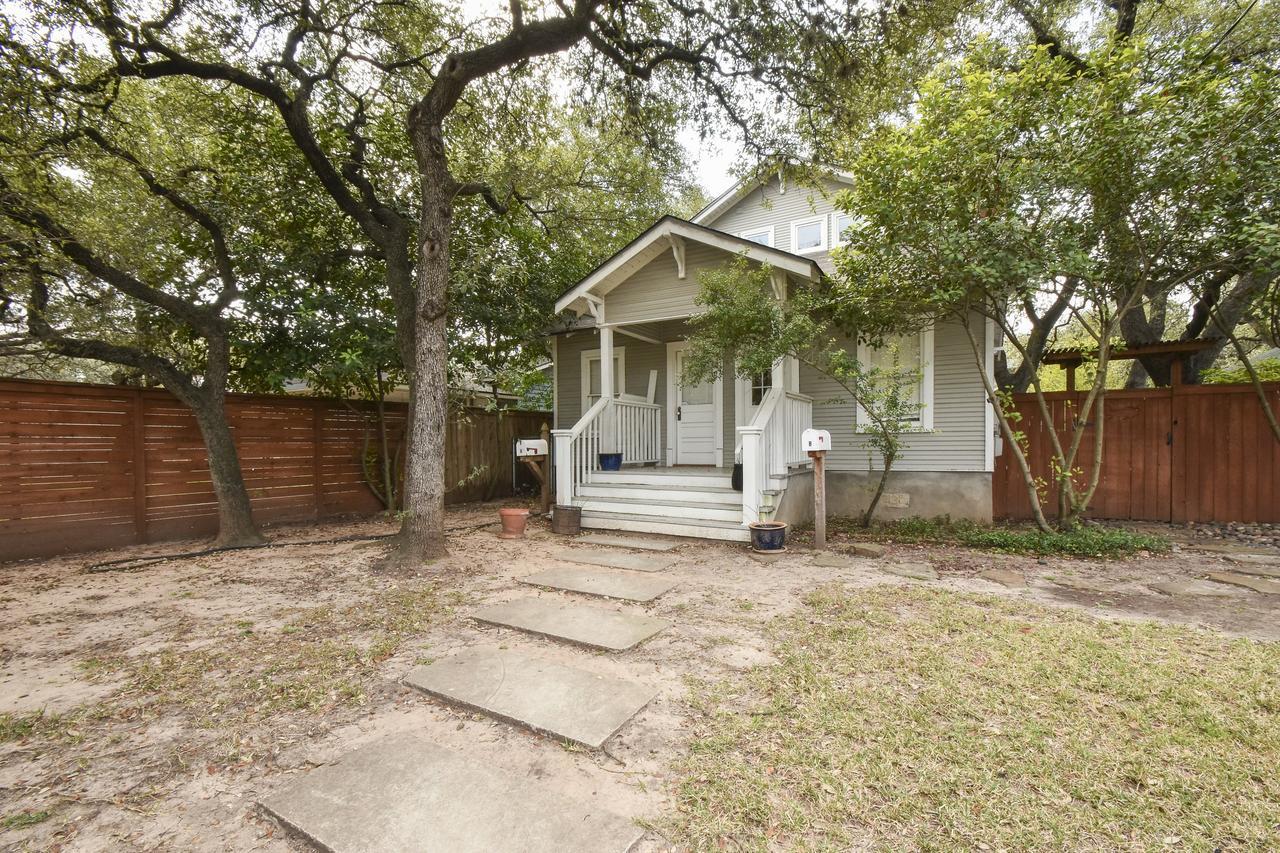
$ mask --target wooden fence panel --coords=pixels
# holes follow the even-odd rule
[[[135,543],[207,535],[217,531],[217,509],[200,432],[192,412],[167,393],[159,390],[0,379],[0,561]],[[374,513],[383,508],[365,482],[361,456],[378,443],[370,404],[310,398],[228,394],[227,411],[256,521],[265,524]],[[536,437],[549,413],[467,411],[449,425],[446,440],[447,503],[512,495],[514,479],[527,488],[534,484],[527,472],[513,468],[513,444],[516,437]],[[402,443],[407,407],[387,403],[386,416],[392,447]]]
[[[1101,480],[1087,513],[1093,517],[1178,522],[1280,522],[1280,444],[1272,435],[1252,385],[1209,385],[1114,391],[1107,393]],[[1030,518],[1030,503],[1011,452],[999,456],[993,476],[993,515],[998,518]],[[1051,453],[1048,431],[1032,393],[1014,396],[1014,405],[1023,417],[1020,425],[1029,440],[1028,460],[1034,475],[1049,480]],[[1084,394],[1059,392],[1047,394],[1053,425],[1064,442],[1069,440],[1071,415]],[[1077,465],[1086,472],[1090,469],[1094,426],[1087,427]],[[1266,386],[1272,407],[1280,412],[1280,382]],[[1044,509],[1052,517],[1056,507],[1050,499]]]

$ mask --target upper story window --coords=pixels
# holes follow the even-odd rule
[[[842,245],[848,242],[849,238],[848,232],[854,225],[854,217],[850,214],[837,211],[833,215],[833,234],[832,241],[833,245]]]
[[[800,254],[821,252],[827,249],[826,216],[792,222],[792,252]]]
[[[763,245],[772,247],[774,243],[773,227],[747,231],[740,232],[738,236],[744,239]]]

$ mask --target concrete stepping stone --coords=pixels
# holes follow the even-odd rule
[[[629,649],[671,625],[669,621],[641,614],[622,612],[600,607],[541,598],[530,597],[489,606],[473,614],[472,618],[488,624],[513,628],[542,636],[611,651],[621,651]]]
[[[928,563],[901,563],[878,566],[879,570],[892,574],[912,579],[930,581],[938,579],[937,571]]]
[[[1280,595],[1280,581],[1270,580],[1236,572],[1211,572],[1206,575],[1208,579],[1220,583],[1247,588],[1259,593]]]
[[[611,598],[642,602],[652,601],[674,587],[675,581],[640,573],[616,570],[597,570],[567,566],[563,566],[543,571],[520,579],[522,583],[543,587]]]
[[[487,714],[502,720],[595,749],[599,748],[656,695],[656,690],[648,686],[563,665],[509,650],[475,647],[410,672],[403,683],[444,701]],[[515,849],[509,843],[503,849]]]
[[[1235,564],[1233,571],[1240,573],[1276,579],[1280,579],[1280,558],[1267,555],[1244,554],[1228,555],[1226,559]]]
[[[1172,596],[1194,596],[1231,597],[1238,594],[1224,586],[1206,581],[1180,579],[1153,583],[1149,585],[1150,589]]]
[[[1008,588],[1025,588],[1027,584],[1025,577],[1022,573],[1005,569],[994,568],[985,570],[979,573],[979,578],[1003,585]]]
[[[852,568],[858,565],[858,561],[851,557],[833,552],[821,552],[814,555],[810,563],[815,567],[836,568]]]
[[[606,552],[569,548],[561,548],[552,552],[551,556],[558,559],[582,564],[644,572],[653,572],[665,570],[675,564],[676,559],[672,557],[657,557],[648,555],[622,552]]]
[[[866,558],[877,559],[883,557],[886,552],[885,548],[879,545],[868,543],[852,543],[848,549],[853,555]]]
[[[672,551],[683,543],[654,538],[642,539],[630,537],[605,534],[590,534],[574,540],[579,543],[653,551]]]
[[[320,848],[333,853],[372,853],[376,851],[431,851],[435,853],[488,853],[500,850],[583,853],[628,850],[644,833],[632,821],[592,804],[591,798],[566,798],[555,793],[553,786],[534,784],[522,776],[483,769],[475,760],[408,734],[395,735],[348,753],[335,763],[310,771],[288,788],[263,800],[260,805],[269,813]]]

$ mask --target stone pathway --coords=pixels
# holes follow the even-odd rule
[[[673,557],[657,557],[644,554],[590,550],[575,548],[561,548],[552,552],[553,557],[564,561],[601,567],[648,572],[664,571],[676,563]]]
[[[470,759],[414,735],[397,735],[350,753],[335,763],[311,771],[291,787],[262,801],[264,809],[324,850],[345,853],[416,850],[455,853],[490,853],[494,851],[627,851],[643,833],[631,820],[594,806],[589,800],[571,800],[558,796],[551,785],[530,785],[528,780],[495,774],[475,765]]]
[[[503,778],[474,766],[466,756],[439,747],[418,736],[394,736],[350,753],[332,765],[309,772],[289,788],[262,801],[263,808],[322,849],[336,853],[401,850],[470,851],[518,850],[581,853],[628,850],[644,833],[634,822],[583,802],[558,798],[554,781]],[[476,646],[409,672],[402,682],[438,700],[593,749],[600,748],[658,694],[642,683],[552,661],[522,650]],[[628,650],[672,624],[639,611],[593,605],[559,592],[486,605],[471,615],[477,622],[510,628],[529,634],[613,652]],[[566,592],[639,602],[651,602],[677,584],[654,574],[675,564],[675,560],[632,553],[559,548],[552,555],[566,564],[519,579],[525,584]],[[673,550],[679,543],[594,534],[578,542],[652,551]]]
[[[488,624],[516,629],[541,636],[610,651],[625,651],[670,626],[671,622],[650,616],[546,598],[523,598],[484,608],[473,614],[472,618]]]
[[[650,602],[675,587],[676,582],[642,573],[614,570],[599,570],[565,566],[548,570],[521,578],[522,583],[541,587],[638,602]]]
[[[405,677],[404,683],[436,698],[534,730],[597,749],[657,694],[653,689],[643,685],[554,663],[515,651],[492,648],[471,648],[429,665],[416,668]]]
[[[1250,589],[1259,593],[1280,595],[1280,581],[1267,579],[1237,572],[1208,572],[1206,577],[1216,582]]]
[[[1185,596],[1232,597],[1238,594],[1226,586],[1206,581],[1182,579],[1153,583],[1149,585],[1151,589],[1172,596]]]

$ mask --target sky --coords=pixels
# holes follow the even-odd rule
[[[720,195],[732,187],[736,180],[730,172],[732,165],[741,152],[738,147],[727,141],[708,140],[699,140],[697,130],[687,127],[680,135],[680,142],[689,153],[694,169],[695,177],[705,192],[708,199],[712,199]]]

